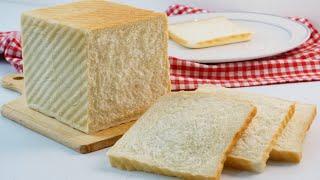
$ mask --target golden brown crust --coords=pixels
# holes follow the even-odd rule
[[[275,149],[272,149],[272,150],[270,154],[270,159],[277,161],[283,161],[295,163],[299,163],[300,162],[302,157],[302,153],[300,152],[284,151],[279,150]]]
[[[302,156],[302,152],[300,151],[293,151],[276,148],[273,148],[270,154],[270,159],[272,160],[279,161],[283,161],[295,163],[299,163],[301,160]],[[308,120],[303,133],[301,138],[304,139],[305,136],[315,118],[317,113],[317,109],[315,105],[313,105],[312,109],[312,113],[309,119]]]
[[[230,155],[227,157],[227,161],[225,162],[225,166],[228,167],[230,167],[235,169],[246,170],[252,170],[252,162],[249,160],[242,157],[234,156]]]
[[[265,162],[267,161],[274,146],[278,138],[279,138],[283,131],[285,127],[289,121],[292,117],[295,111],[295,105],[291,105],[289,110],[285,118],[282,122],[280,126],[277,131],[273,137],[272,141],[269,147],[268,148],[265,152],[264,157]]]
[[[210,179],[217,180],[220,178],[218,177],[212,177],[196,175],[191,174],[187,173],[175,172],[170,170],[166,168],[160,168],[156,166],[137,161],[133,159],[130,159],[121,157],[117,157],[110,155],[109,156],[109,161],[112,166],[120,169],[132,171],[139,170],[144,170],[142,171],[148,172],[165,175],[168,176],[173,176],[180,177],[186,179]]]
[[[312,110],[312,114],[308,122],[307,129],[306,127],[305,132],[307,132],[309,130],[311,125],[315,119],[315,118],[317,114],[317,106],[315,105],[313,105]]]
[[[117,26],[122,24],[131,23],[137,22],[143,20],[147,20],[150,18],[162,16],[164,13],[153,12],[149,10],[141,9],[118,3],[108,1],[100,0],[86,0],[82,1],[74,2],[66,4],[63,4],[51,7],[38,9],[25,12],[22,14],[31,16],[45,20],[49,20],[58,22],[65,25],[76,28],[83,29],[91,30],[104,28]]]
[[[284,128],[291,118],[295,110],[295,105],[291,105],[285,118],[282,122],[277,131],[273,136],[272,140],[268,147],[269,148],[266,148],[265,152],[261,161],[254,163],[242,157],[233,156],[229,155],[226,162],[226,166],[231,167],[236,169],[253,171],[256,172],[262,172],[264,169],[266,165],[266,162],[273,147],[276,142],[277,139],[281,134]]]
[[[225,37],[217,38],[201,42],[200,42],[196,44],[191,44],[187,41],[174,34],[169,31],[169,35],[172,40],[181,45],[188,48],[193,48],[195,49],[200,48],[204,48],[214,46],[224,45],[228,44],[241,42],[248,41],[251,39],[251,33],[247,33],[238,35],[234,35],[229,37]]]
[[[228,155],[236,144],[237,142],[240,138],[242,134],[248,127],[250,123],[255,116],[257,112],[257,108],[255,106],[254,108],[250,113],[245,121],[243,126],[241,128],[235,135],[232,142],[229,145],[226,149],[225,153],[224,153],[225,155],[221,161],[221,163],[217,169],[216,174],[218,174],[217,178],[220,179],[220,176],[222,171]]]
[[[183,46],[191,48],[193,48],[189,46],[187,41],[177,36],[169,31],[168,30],[169,36],[170,38],[177,43]]]
[[[246,33],[244,34],[235,35],[228,37],[223,37],[210,40],[197,43],[193,48],[202,48],[214,46],[218,46],[223,45],[235,43],[247,41],[251,40],[251,33]],[[229,39],[226,39],[227,38]]]

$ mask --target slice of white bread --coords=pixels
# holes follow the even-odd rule
[[[175,93],[171,93],[160,98],[125,134],[108,152],[109,160],[112,166],[122,169],[129,170],[138,170],[185,178],[206,178],[219,179],[226,156],[241,135],[241,133],[248,125],[256,112],[256,108],[247,102],[241,102],[230,100],[225,100],[208,93],[179,92]]]
[[[302,147],[305,135],[311,124],[315,118],[317,110],[316,105],[306,104],[297,103],[295,112],[292,118],[288,123],[281,135],[278,139],[270,154],[270,159],[275,160],[281,161],[296,162],[300,162],[302,155]]]
[[[236,24],[224,17],[214,17],[214,18],[202,20],[172,24],[169,25],[169,35],[172,40],[183,46],[190,48],[201,48],[221,45],[239,42],[251,40],[252,32]]]
[[[226,162],[226,166],[248,171],[262,172],[265,168],[269,155],[277,139],[294,112],[295,107],[295,103],[279,99],[261,95],[239,91],[237,90],[224,88],[210,85],[203,86],[200,86],[197,91],[202,92],[211,92],[216,95],[227,99],[231,98],[232,99],[241,101],[243,100],[248,101],[257,107],[257,113],[252,121],[228,156]]]

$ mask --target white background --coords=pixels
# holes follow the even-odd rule
[[[71,180],[73,179],[82,180],[95,179],[93,180],[120,179],[167,179],[168,177],[154,175],[149,173],[121,171],[110,167],[106,155],[107,149],[84,155],[77,153],[64,146],[25,128],[1,116],[0,117],[0,180],[41,180],[45,179],[52,180]],[[297,15],[307,17],[320,24],[320,15],[319,11],[320,3],[318,0],[210,0],[212,1],[191,0],[186,3],[182,1],[149,1],[137,0],[132,2],[128,0],[129,3],[140,7],[155,9],[161,12],[174,2],[193,5],[214,10],[241,10],[256,11],[279,14],[289,16]],[[320,180],[320,174],[319,164],[320,160],[320,119],[317,118],[307,135],[304,146],[303,161],[297,165],[282,163],[268,162],[268,166],[264,173],[258,174],[229,170],[223,170],[222,179],[226,180],[231,179],[243,179],[266,180],[273,179]],[[320,82],[310,82],[306,83],[295,83],[279,85],[263,86],[247,88],[243,88],[244,90],[262,93],[283,98],[305,102],[320,105]],[[16,0],[15,3],[0,0],[0,31],[11,30],[19,30],[19,17],[21,12],[27,10],[47,5],[51,5],[60,2],[66,2],[67,0],[46,1]],[[17,97],[18,94],[6,89],[0,88],[0,105]],[[0,77],[14,72],[13,68],[0,59]]]

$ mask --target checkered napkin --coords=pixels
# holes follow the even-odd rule
[[[229,63],[209,64],[202,64],[181,59],[178,57],[169,57],[171,68],[171,80],[173,90],[191,90],[196,88],[200,84],[208,83],[225,86],[226,87],[239,87],[283,83],[320,80],[320,35],[318,32],[307,19],[301,18],[291,18],[306,25],[311,29],[311,36],[309,40],[299,47],[290,51],[276,56],[255,60]],[[19,32],[0,32],[0,52],[9,63],[13,65],[18,72],[22,72],[23,71],[21,51],[20,36]],[[205,13],[209,11],[182,5],[172,5],[166,12],[168,16],[184,14]]]
[[[20,41],[21,43],[20,37],[20,33],[16,31],[11,31],[13,32],[0,32],[0,55],[3,55],[4,59],[8,61],[19,73],[23,71],[22,58],[22,51]]]
[[[318,32],[306,18],[293,18],[292,19],[307,25],[311,31],[311,36],[309,40],[296,49],[290,51],[276,56],[254,60],[228,63],[210,64],[202,64],[181,59],[178,57],[169,57],[171,66],[171,81],[174,90],[191,90],[197,88],[198,84],[210,83],[228,87],[240,87],[261,85],[283,83],[320,80],[320,35]],[[171,16],[183,14],[206,13],[207,11],[202,9],[181,5],[171,5],[166,12],[168,16]]]

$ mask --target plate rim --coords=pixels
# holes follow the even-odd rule
[[[232,11],[217,11],[205,13],[187,14],[183,14],[179,15],[171,16],[168,17],[168,25],[172,24],[171,22],[170,24],[170,19],[180,18],[183,17],[203,15],[213,14],[220,13],[233,13],[250,14],[254,14],[267,16],[271,16],[276,18],[280,18],[284,20],[289,21],[296,24],[301,26],[302,27],[306,30],[306,34],[304,38],[297,44],[292,46],[288,46],[288,47],[283,49],[283,50],[272,53],[263,54],[249,57],[245,58],[231,58],[227,60],[228,59],[207,59],[209,58],[199,60],[199,59],[186,58],[182,57],[178,57],[173,55],[168,54],[170,56],[183,59],[184,60],[186,60],[201,63],[213,63],[234,62],[251,60],[255,60],[260,58],[264,58],[273,56],[278,55],[282,53],[287,52],[294,49],[298,47],[304,43],[309,39],[311,35],[311,31],[308,26],[299,21],[292,20],[290,17],[287,17],[273,14],[256,12],[248,11],[236,11],[230,10]]]

